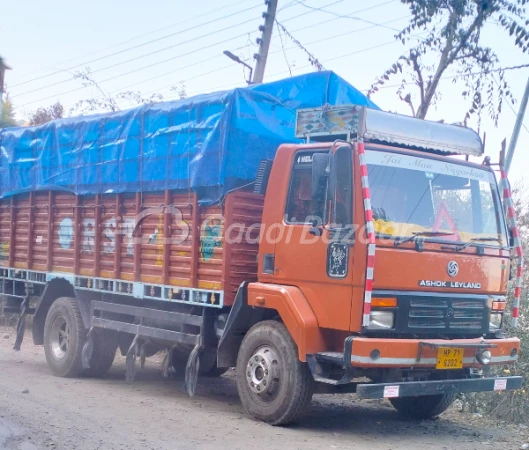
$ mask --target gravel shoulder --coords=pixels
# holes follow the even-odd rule
[[[68,450],[112,450],[116,449],[139,450],[210,449],[229,448],[233,450],[250,448],[289,449],[368,449],[372,450],[487,449],[514,450],[529,442],[529,429],[514,425],[494,422],[488,419],[451,410],[435,421],[413,422],[402,420],[385,401],[357,401],[353,395],[316,395],[309,415],[299,424],[286,428],[273,427],[249,419],[241,408],[232,372],[218,379],[200,379],[196,397],[190,398],[183,392],[183,379],[163,380],[160,369],[161,358],[157,355],[149,359],[144,370],[139,372],[134,383],[124,382],[124,358],[118,357],[109,374],[102,379],[64,379],[53,377],[46,364],[42,347],[32,345],[30,336],[26,336],[21,352],[13,352],[14,331],[0,328],[0,449],[19,450],[61,449]]]

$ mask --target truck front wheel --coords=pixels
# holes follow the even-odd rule
[[[310,403],[312,397],[314,382],[307,364],[299,361],[297,346],[283,324],[275,321],[264,321],[253,326],[246,335],[239,350],[236,369],[238,390],[242,405],[251,417],[275,425],[285,425],[295,421],[301,417]]]
[[[44,347],[47,363],[54,375],[62,377],[74,377],[82,374],[83,370],[81,354],[83,346],[86,341],[86,333],[79,308],[76,299],[67,297],[61,297],[54,301],[47,314],[44,329]]]
[[[440,395],[423,396],[411,397],[390,398],[390,401],[394,408],[402,415],[409,418],[418,419],[428,419],[433,418],[441,414],[447,410],[456,398],[456,394],[444,394]]]

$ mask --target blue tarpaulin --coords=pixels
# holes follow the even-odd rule
[[[205,203],[216,202],[229,190],[254,181],[260,160],[273,158],[279,144],[298,141],[294,138],[295,110],[325,105],[356,104],[378,108],[360,92],[333,72],[326,71],[307,74],[270,83],[192,97],[183,100],[145,105],[125,111],[57,120],[41,126],[0,129],[0,197],[33,190],[64,190],[80,194],[114,193],[176,189],[194,189]]]

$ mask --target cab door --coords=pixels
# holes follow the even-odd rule
[[[280,209],[283,217],[278,222],[279,231],[276,235],[274,283],[294,285],[300,288],[309,302],[318,319],[319,326],[325,328],[349,330],[351,309],[353,252],[354,236],[352,224],[352,184],[353,162],[351,146],[344,146],[337,149],[333,157],[334,183],[324,179],[313,178],[313,161],[320,155],[329,155],[329,151],[300,149],[294,154],[293,163],[290,169],[290,177],[288,191]]]

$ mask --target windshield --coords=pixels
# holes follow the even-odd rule
[[[378,236],[405,237],[420,234],[436,233],[435,239],[462,242],[469,242],[473,240],[485,241],[487,245],[506,245],[506,240],[494,174],[488,170],[471,167],[466,165],[426,158],[387,152],[369,150],[366,152],[374,218],[375,230]]]

